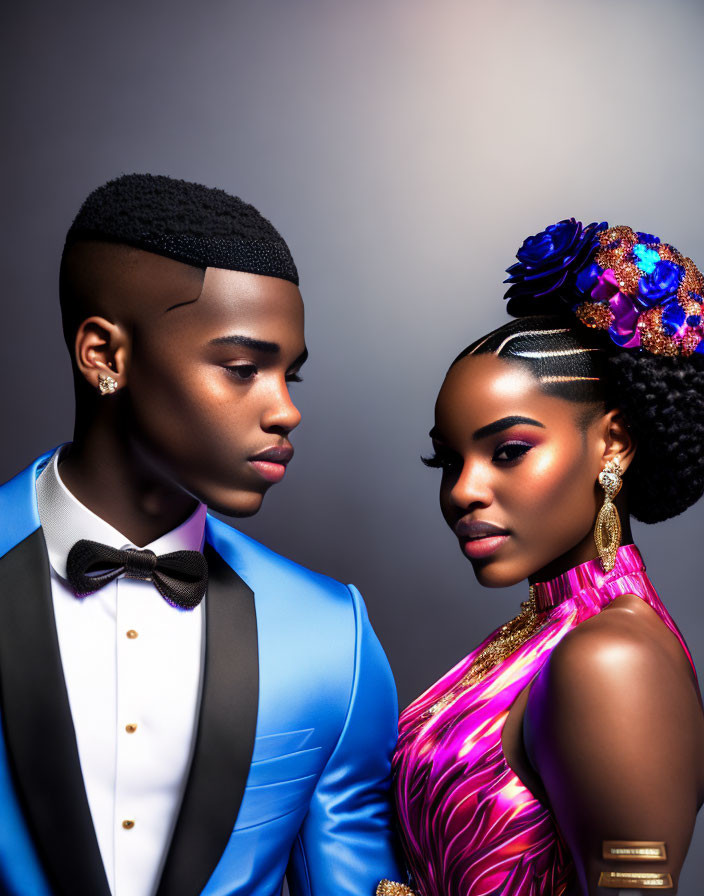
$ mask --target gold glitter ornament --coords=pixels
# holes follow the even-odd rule
[[[620,291],[625,294],[631,297],[635,296],[638,292],[638,288],[639,282],[642,276],[642,272],[630,261],[624,260],[614,267],[614,272],[619,283]]]
[[[684,257],[681,263],[684,268],[685,272],[684,276],[680,285],[680,291],[687,293],[691,292],[700,295],[704,294],[704,277],[691,259]]]
[[[387,879],[383,879],[379,883],[375,892],[375,896],[416,896],[415,892],[409,887],[400,883],[391,881]]]
[[[666,356],[675,356],[679,353],[676,343],[665,332],[662,326],[662,318],[663,308],[658,305],[642,313],[637,324],[640,335],[641,346],[654,354]]]
[[[612,243],[622,241],[626,243],[629,248],[638,242],[637,234],[629,227],[625,225],[617,225],[606,229],[599,234],[599,241],[602,246],[608,246]]]
[[[609,307],[605,304],[587,301],[578,306],[575,313],[579,320],[585,325],[594,329],[608,330],[614,320],[614,316]]]
[[[610,269],[615,269],[623,260],[626,254],[630,250],[628,246],[619,246],[599,249],[594,256],[596,263],[605,270]]]
[[[702,316],[702,305],[698,300],[688,295],[680,301],[678,296],[679,303],[688,317],[693,316]]]
[[[655,247],[659,255],[661,260],[671,261],[684,267],[685,258],[682,255],[675,247],[665,243],[662,243]]]

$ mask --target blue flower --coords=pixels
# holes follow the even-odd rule
[[[637,299],[643,308],[650,308],[657,304],[662,304],[667,300],[676,296],[681,281],[685,272],[683,267],[674,262],[667,260],[661,260],[656,263],[652,272],[643,276],[639,282]]]
[[[590,266],[599,243],[598,233],[607,227],[606,223],[593,223],[585,227],[573,217],[550,225],[541,232],[526,239],[516,254],[518,262],[507,269],[509,276],[505,282],[511,284],[505,295],[509,302],[508,310],[510,314],[521,313],[521,305],[524,311],[538,310],[536,300],[556,292],[567,283],[568,287],[574,286],[574,279],[584,268]],[[595,272],[592,281],[599,275]]]
[[[638,238],[640,243],[648,244],[652,245],[661,243],[660,238],[652,234],[641,232],[635,232]]]
[[[590,294],[597,283],[600,277],[603,273],[603,269],[596,262],[592,262],[591,264],[581,270],[577,275],[575,282],[576,289],[581,295]],[[584,300],[580,298],[580,301]]]
[[[678,332],[686,320],[686,313],[676,299],[669,299],[664,303],[662,315],[662,327],[666,334],[671,336]]]
[[[582,225],[574,219],[566,219],[558,223],[549,226],[542,232],[534,236],[527,237],[515,256],[524,266],[531,267],[550,265],[555,261],[559,261],[567,255],[579,236]]]

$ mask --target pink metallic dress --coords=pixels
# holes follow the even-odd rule
[[[536,607],[544,612],[544,623],[525,643],[468,688],[460,685],[478,654],[496,636],[496,631],[403,712],[399,725],[399,740],[393,764],[396,800],[401,835],[414,889],[422,896],[562,896],[573,883],[573,862],[550,811],[532,795],[506,763],[502,748],[502,729],[512,704],[543,666],[560,640],[581,622],[600,612],[616,596],[628,594],[642,597],[676,635],[691,662],[691,657],[677,628],[648,579],[640,553],[634,545],[620,547],[613,571],[604,574],[599,560],[582,564],[546,583],[536,585]]]

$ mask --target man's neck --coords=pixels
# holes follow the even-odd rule
[[[59,469],[62,481],[76,498],[98,516],[116,529],[137,546],[144,546],[180,525],[194,512],[198,503],[192,496],[157,474],[125,438],[117,439],[109,427],[104,428],[97,424],[81,433],[62,455]]]

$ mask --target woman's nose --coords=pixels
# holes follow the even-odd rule
[[[483,464],[465,460],[460,472],[450,491],[450,497],[452,501],[458,508],[465,509],[474,505],[487,506],[491,503],[492,495],[488,472]]]

